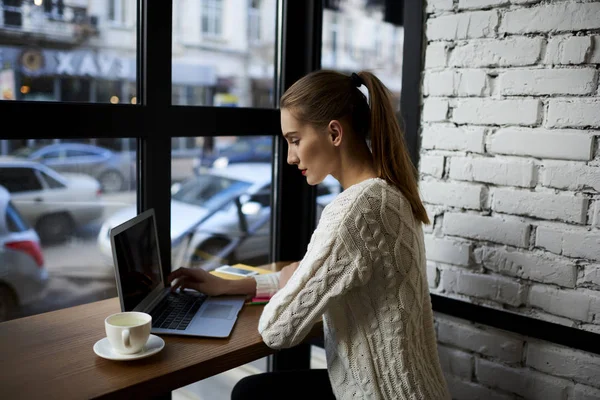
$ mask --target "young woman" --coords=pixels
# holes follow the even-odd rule
[[[259,374],[242,379],[233,390],[232,399],[305,398],[309,397],[347,399],[420,399],[433,400],[450,398],[440,366],[426,275],[426,263],[422,225],[430,223],[418,192],[415,168],[411,163],[391,101],[391,95],[377,77],[365,71],[349,76],[333,71],[320,70],[303,77],[286,92],[280,102],[282,131],[289,145],[287,162],[298,167],[310,185],[318,185],[329,173],[341,183],[343,190],[324,210],[302,261],[285,267],[281,272],[238,280],[223,280],[201,270],[178,269],[169,278],[178,280],[173,287],[193,288],[210,294],[246,294],[256,296],[273,296],[263,311],[258,328],[267,346],[278,349],[292,347],[303,340],[315,322],[323,317],[327,366],[327,370],[314,370]],[[368,89],[368,98],[358,89],[363,85]]]

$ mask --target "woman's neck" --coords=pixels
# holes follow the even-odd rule
[[[340,167],[336,174],[332,174],[340,183],[345,191],[347,189],[351,186],[371,178],[376,178],[377,174],[373,162],[371,153],[365,143],[364,147],[362,146],[355,148],[351,151],[343,152],[341,156]]]

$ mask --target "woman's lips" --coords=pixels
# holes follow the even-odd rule
[[[304,175],[305,177],[306,173],[306,168],[305,170],[301,170],[302,175]]]

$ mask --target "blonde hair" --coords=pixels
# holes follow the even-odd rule
[[[370,138],[374,165],[378,176],[399,189],[409,202],[415,218],[426,224],[431,223],[419,194],[417,182],[418,172],[410,158],[403,134],[393,108],[391,93],[377,77],[368,71],[362,71],[357,74],[368,90],[369,101],[357,87],[357,77],[352,78],[339,72],[327,70],[318,70],[307,75],[296,82],[285,92],[280,101],[280,108],[290,110],[299,121],[313,125],[317,129],[324,129],[330,121],[348,118],[354,132],[366,140]]]

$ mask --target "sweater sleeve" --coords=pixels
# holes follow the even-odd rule
[[[261,298],[269,298],[273,296],[279,289],[279,285],[280,271],[275,273],[261,274],[254,276],[257,284],[256,291],[256,297]]]
[[[370,278],[373,265],[372,253],[368,251],[369,241],[373,239],[370,224],[363,213],[349,213],[340,224],[333,229],[326,227],[317,227],[304,257],[286,285],[276,293],[265,307],[260,319],[258,329],[265,343],[270,347],[276,349],[293,347],[304,339],[312,327],[321,317],[332,301],[355,287],[366,284]]]

